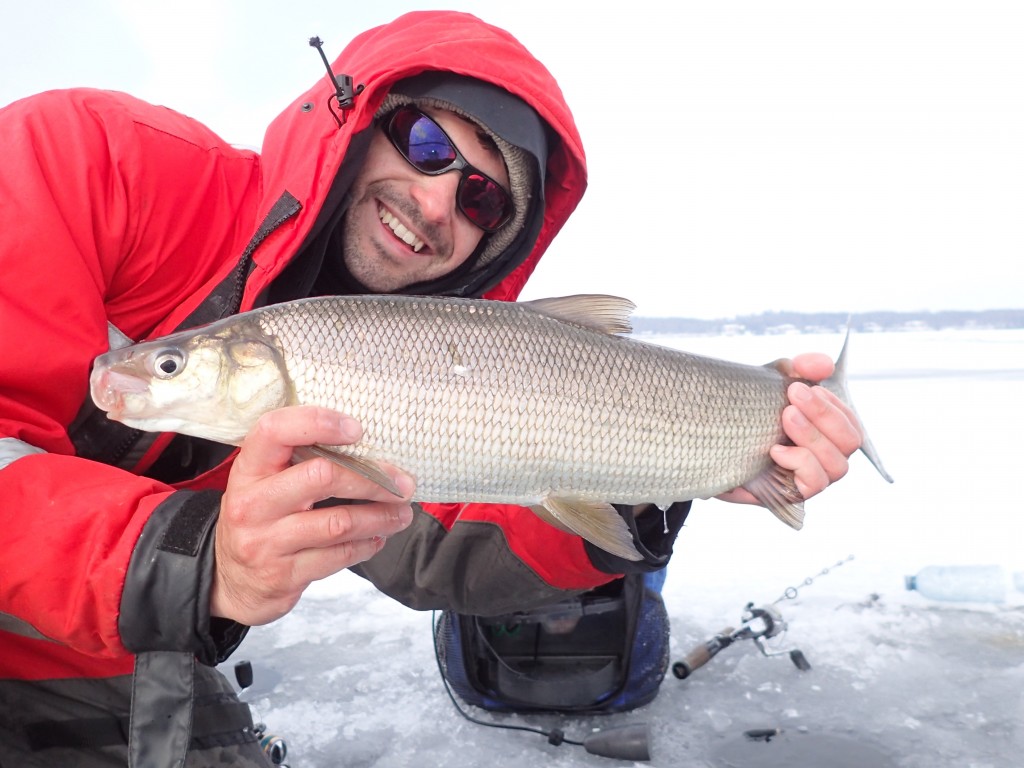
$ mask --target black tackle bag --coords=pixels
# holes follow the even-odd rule
[[[547,712],[606,713],[628,711],[654,700],[669,663],[669,621],[660,592],[664,571],[651,574],[632,574],[571,599],[537,609],[492,617],[471,616],[444,611],[436,625],[434,640],[441,671],[453,691],[466,703],[497,712]]]

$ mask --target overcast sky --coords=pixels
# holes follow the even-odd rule
[[[576,117],[588,156],[591,183],[584,200],[537,270],[523,298],[579,292],[619,293],[636,301],[639,314],[721,317],[775,310],[817,311],[926,310],[1024,307],[1024,6],[1018,2],[916,0],[767,2],[627,2],[614,11],[587,0],[482,0],[441,5],[465,10],[511,31],[554,72]],[[177,0],[173,3],[135,0],[53,0],[5,4],[0,36],[0,104],[54,87],[89,86],[123,90],[199,118],[231,141],[259,146],[268,121],[324,72],[307,38],[319,34],[332,60],[354,34],[413,9],[433,7],[424,2],[296,0],[288,4],[258,0]]]

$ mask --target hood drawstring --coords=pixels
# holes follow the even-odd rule
[[[334,97],[342,111],[341,117],[336,113],[328,98],[328,106],[340,129],[346,123],[345,112],[352,109],[355,96],[359,95],[364,88],[363,84],[353,87],[353,80],[350,75],[342,74],[336,77],[331,69],[330,64],[322,48],[324,42],[317,36],[309,38],[309,45],[316,48],[319,53],[331,82],[335,89]]]

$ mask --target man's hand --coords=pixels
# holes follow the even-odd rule
[[[361,427],[355,420],[327,409],[301,406],[279,409],[264,415],[242,445],[228,478],[215,533],[215,569],[211,598],[211,614],[252,626],[271,622],[291,611],[308,584],[368,559],[381,549],[387,537],[407,527],[413,518],[409,499],[415,487],[410,477],[389,467],[384,467],[404,496],[399,499],[374,483],[322,457],[291,465],[293,448],[315,444],[340,445],[356,443],[361,437]],[[368,501],[313,510],[314,503],[330,497]]]
[[[794,445],[790,446],[776,445],[771,448],[771,456],[778,465],[794,471],[796,484],[805,500],[822,491],[832,483],[842,478],[848,472],[848,458],[860,447],[863,437],[862,428],[854,412],[830,392],[819,386],[810,387],[797,381],[789,386],[788,393],[790,404],[784,409],[782,417],[783,429]],[[814,381],[821,381],[831,376],[835,365],[827,355],[816,353],[798,355],[789,362],[791,375]],[[757,500],[745,489],[739,488],[717,496],[722,500],[740,503],[759,504]]]

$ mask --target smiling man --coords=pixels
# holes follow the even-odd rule
[[[378,112],[379,131],[372,137],[364,165],[352,185],[340,231],[342,259],[327,260],[318,288],[331,292],[396,292],[418,286],[427,293],[438,290],[437,280],[485,268],[504,254],[507,244],[536,210],[538,169],[546,160],[547,142],[542,122],[528,105],[502,89],[453,74],[433,73],[396,84]],[[532,133],[527,144],[541,154],[539,158],[501,138],[498,132],[510,132],[514,135]],[[478,114],[483,104],[494,129],[470,114]]]
[[[301,255],[291,271],[318,269],[312,291],[319,294],[382,293],[450,294],[475,296],[500,282],[512,269],[530,266],[544,218],[544,173],[551,150],[557,157],[566,145],[525,100],[496,85],[462,75],[434,71],[402,80],[393,86],[376,112],[366,155],[323,236]],[[272,288],[275,300],[285,297],[279,288]]]
[[[363,169],[353,184],[350,207],[343,219],[343,266],[355,282],[369,291],[384,293],[392,292],[451,273],[467,261],[487,232],[503,227],[514,211],[505,164],[494,140],[474,124],[448,111],[433,109],[423,112],[406,105],[385,117],[382,132],[373,138]],[[472,165],[457,148],[461,145],[476,160]]]
[[[188,117],[119,93],[82,89],[42,93],[0,109],[0,196],[0,492],[0,736],[6,765],[98,765],[265,765],[247,710],[214,666],[230,657],[251,625],[271,622],[290,612],[309,583],[350,567],[408,606],[494,614],[551,603],[634,572],[663,569],[690,504],[675,504],[665,514],[622,508],[643,560],[622,561],[510,504],[410,504],[415,481],[391,468],[401,499],[324,459],[292,465],[294,447],[358,442],[362,427],[344,415],[313,408],[285,408],[266,414],[239,450],[179,435],[139,433],[104,418],[87,397],[91,362],[111,346],[165,335],[273,302],[320,294],[394,292],[513,300],[587,188],[585,156],[572,115],[552,74],[508,33],[461,12],[417,12],[357,36],[323,77],[270,123],[260,154],[239,149]],[[773,456],[808,498],[842,476],[861,439],[857,419],[824,390],[795,383],[782,421],[793,445],[775,446]],[[799,376],[820,381],[832,371],[827,357],[804,356],[793,361]]]

